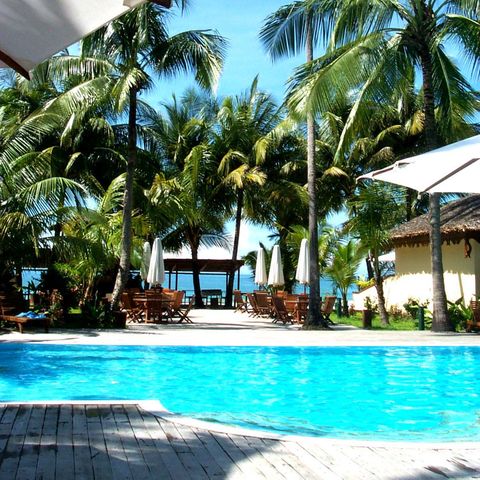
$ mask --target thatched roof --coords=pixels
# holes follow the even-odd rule
[[[458,243],[464,239],[475,239],[480,242],[480,195],[471,195],[459,200],[449,203],[441,208],[441,224],[442,240],[448,242]],[[429,244],[429,226],[428,215],[424,214],[391,230],[390,234],[390,238],[394,246]]]

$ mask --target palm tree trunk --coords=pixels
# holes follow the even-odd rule
[[[237,260],[241,224],[243,205],[243,201],[244,193],[243,189],[239,189],[237,197],[237,205],[235,221],[235,230],[232,253],[232,259],[233,261]],[[235,270],[229,273],[227,288],[226,293],[225,305],[228,309],[232,307],[232,300],[234,284]]]
[[[432,283],[432,296],[433,310],[432,331],[452,331],[453,328],[448,318],[446,295],[443,274],[443,266],[441,244],[441,234],[439,196],[438,194],[430,194],[429,204],[430,212],[430,240]],[[428,151],[437,147],[437,136],[436,129],[432,61],[430,51],[426,39],[421,52],[421,62],[423,81],[425,139],[425,143]],[[422,2],[424,12],[425,22],[428,22],[428,9],[424,2]],[[428,32],[429,28],[424,31]]]
[[[123,215],[121,245],[119,267],[112,296],[112,309],[116,309],[119,303],[120,298],[127,282],[131,263],[132,225],[133,195],[134,172],[136,163],[137,150],[136,143],[137,143],[136,126],[137,90],[133,86],[130,90],[129,101],[128,142],[128,158],[126,171],[124,197],[123,198]]]
[[[192,267],[192,274],[194,290],[195,298],[195,308],[204,308],[203,297],[202,299],[200,280],[200,270],[198,264],[198,242],[191,242]]]
[[[375,284],[376,290],[377,291],[378,305],[379,312],[382,325],[389,325],[389,318],[388,313],[386,309],[385,302],[385,297],[383,287],[383,278],[381,274],[378,258],[378,255],[376,254],[373,260],[373,264]]]
[[[316,183],[315,146],[315,133],[314,116],[312,112],[308,110],[307,115],[307,183],[308,187],[309,223],[309,252],[310,260],[309,271],[310,283],[309,310],[307,318],[305,322],[305,326],[328,326],[321,313],[318,261],[318,235],[317,212]],[[306,58],[308,63],[313,60],[313,37],[311,12],[308,11],[306,21]]]
[[[342,312],[343,316],[348,317],[349,315],[349,309],[347,296],[348,292],[347,290],[342,290],[341,294],[342,296]]]

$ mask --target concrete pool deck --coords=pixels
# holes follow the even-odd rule
[[[282,436],[197,421],[165,412],[157,402],[67,402],[63,404],[0,404],[0,478],[22,480],[37,478],[66,479],[168,478],[175,479],[260,479],[409,479],[480,478],[480,443],[447,443],[443,444],[346,441],[318,438]],[[124,331],[68,330],[59,331],[54,328],[47,334],[42,332],[10,333],[0,335],[0,342],[150,345],[282,345],[289,346],[382,345],[480,345],[480,334],[435,334],[428,332],[367,331],[339,325],[328,331],[301,331],[298,326],[272,324],[269,320],[251,318],[246,315],[222,310],[198,310],[191,313],[193,324],[155,325],[132,324]]]

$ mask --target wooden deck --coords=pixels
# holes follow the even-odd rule
[[[104,405],[91,404],[33,405],[9,405],[0,405],[0,480],[137,479],[321,479],[411,479],[480,478],[480,447],[436,448],[420,445],[402,447],[393,445],[375,446],[355,446],[310,439],[293,440],[289,439],[273,440],[251,436],[221,433],[185,426],[157,417],[134,404]]]

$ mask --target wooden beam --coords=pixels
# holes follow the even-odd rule
[[[8,66],[10,67],[19,73],[23,76],[28,80],[30,79],[29,72],[23,67],[14,60],[8,55],[4,52],[0,50],[0,60]]]

